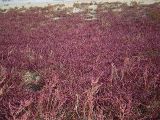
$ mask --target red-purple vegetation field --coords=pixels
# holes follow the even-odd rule
[[[50,11],[51,7],[43,8],[34,8],[27,10],[18,10],[14,9],[7,12],[0,12],[0,120],[159,120],[160,118],[160,4],[142,6],[135,4],[131,7],[121,4],[119,9],[107,8],[99,4],[95,14],[96,19],[86,19],[89,12],[88,10],[80,13],[67,14],[67,10]],[[61,19],[52,19],[55,17]]]

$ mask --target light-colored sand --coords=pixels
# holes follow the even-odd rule
[[[152,4],[156,2],[160,2],[160,0],[66,0],[68,1],[62,0],[54,2],[54,0],[53,1],[52,3],[50,0],[47,3],[47,0],[43,1],[45,0],[41,0],[41,2],[37,1],[39,2],[36,2],[33,0],[34,1],[34,2],[27,2],[29,1],[25,2],[26,1],[24,0],[24,2],[9,2],[4,4],[1,0],[0,3],[0,8],[3,9],[7,9],[16,7],[20,7],[24,6],[26,8],[37,6],[39,7],[43,7],[48,6],[48,4],[54,5],[57,4],[65,4],[65,7],[72,7],[74,3],[96,3],[111,2],[118,2],[127,3],[129,6],[131,2],[134,1],[135,1],[142,4]],[[32,0],[29,0],[31,1],[32,1]]]
[[[130,4],[131,2],[135,1],[139,3],[146,4],[151,4],[156,2],[160,2],[160,0],[76,0],[79,2],[119,2],[126,3]]]

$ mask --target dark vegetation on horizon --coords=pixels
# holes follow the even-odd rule
[[[0,120],[156,120],[160,119],[160,4],[146,5],[141,6],[135,3],[131,7],[121,3],[113,4],[109,4],[99,4],[96,13],[86,8],[83,12],[74,14],[70,12],[72,8],[63,10],[59,8],[55,10],[53,6],[49,6],[45,8],[32,8],[28,10],[23,9],[13,9],[6,12],[0,12]],[[90,20],[94,15],[96,19]],[[84,8],[88,4],[82,4]],[[80,5],[74,5],[80,8]]]

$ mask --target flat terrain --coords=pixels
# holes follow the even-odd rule
[[[160,119],[160,3],[148,5],[140,5],[133,1],[130,7],[123,3],[101,3],[97,4],[89,3],[75,4],[71,7],[66,8],[64,5],[50,5],[44,8],[36,7],[31,7],[30,9],[18,8],[7,10],[1,10],[0,15],[0,120],[143,120],[156,120]]]
[[[132,3],[134,0],[0,0],[0,8],[3,9],[7,9],[17,7],[21,7],[23,6],[28,8],[31,7],[36,7],[34,6],[43,7],[48,5],[49,4],[53,4],[51,5],[58,4],[64,4],[68,6],[72,6],[75,3],[85,3],[83,2],[90,3],[97,3],[112,2],[118,2],[127,3],[129,6],[131,2]],[[141,4],[152,4],[158,2],[160,2],[160,0],[135,0],[137,2]]]

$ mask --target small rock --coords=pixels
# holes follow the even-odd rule
[[[33,91],[37,91],[41,90],[43,86],[43,82],[40,75],[39,76],[37,72],[26,71],[28,72],[25,72],[24,77],[23,75],[23,79],[25,87],[26,88]]]

